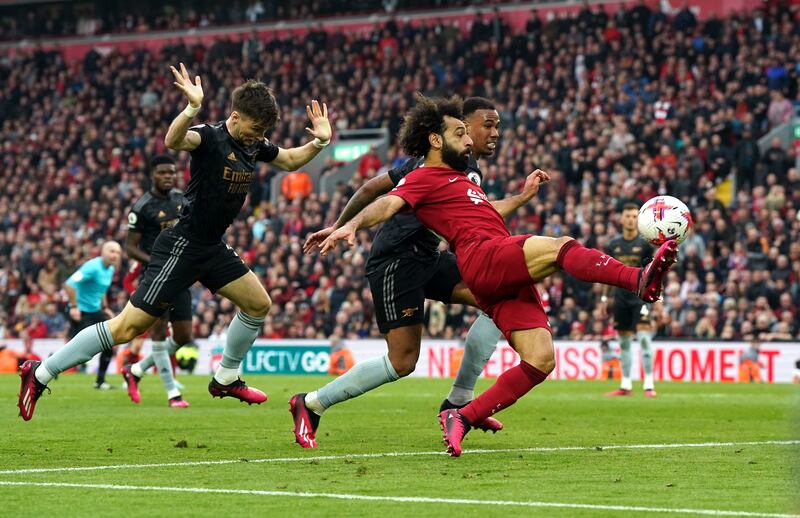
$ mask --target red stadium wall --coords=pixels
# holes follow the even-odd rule
[[[189,44],[211,45],[217,40],[227,38],[238,40],[249,37],[254,30],[263,39],[285,38],[292,37],[303,38],[317,22],[301,21],[268,25],[215,28],[201,31],[192,30],[181,33],[156,33],[115,35],[87,38],[70,38],[62,40],[47,40],[33,45],[29,42],[21,44],[12,43],[0,45],[0,52],[11,54],[30,51],[37,47],[45,50],[62,49],[66,61],[70,62],[82,59],[92,48],[103,54],[115,50],[125,53],[138,49],[159,50],[165,45],[180,39]],[[687,3],[698,18],[703,19],[713,14],[721,15],[752,10],[763,4],[757,0],[694,0]],[[442,21],[458,23],[462,30],[468,30],[476,16],[474,12],[454,11],[433,12],[397,15],[400,21],[407,21],[414,26]],[[387,15],[378,16],[324,20],[323,28],[329,32],[368,33],[374,30],[376,24],[388,20]],[[529,6],[512,8],[506,7],[499,13],[515,34],[523,30],[532,13]],[[582,7],[581,3],[551,4],[536,11],[544,22],[549,13],[556,14],[578,12]],[[663,0],[659,2],[648,0],[647,4],[652,8],[668,8],[676,13],[684,3],[677,0]],[[624,4],[631,8],[631,3],[611,1],[601,4],[607,12],[612,13]],[[484,16],[492,16],[488,10]]]

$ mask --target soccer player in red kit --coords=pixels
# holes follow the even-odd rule
[[[461,441],[472,425],[511,405],[546,378],[556,365],[550,325],[534,284],[560,269],[583,281],[610,284],[636,293],[647,302],[657,300],[660,295],[663,279],[676,258],[677,244],[670,240],[659,248],[650,264],[642,268],[628,267],[598,250],[586,248],[570,237],[554,238],[528,235],[511,236],[500,215],[490,203],[481,188],[469,180],[464,173],[472,143],[461,117],[461,104],[459,99],[431,99],[419,96],[417,104],[406,117],[400,132],[400,143],[410,156],[425,156],[424,166],[410,173],[387,195],[375,201],[347,224],[330,235],[321,245],[323,256],[341,239],[355,245],[357,229],[374,226],[402,210],[412,210],[422,223],[448,241],[455,250],[460,273],[479,305],[494,321],[520,356],[520,363],[502,374],[490,388],[463,408],[446,410],[438,414],[448,452],[455,457],[461,455]],[[524,189],[534,192],[550,177],[545,171],[537,170],[528,177]]]

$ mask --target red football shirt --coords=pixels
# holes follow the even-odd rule
[[[449,168],[422,167],[406,175],[389,194],[398,196],[410,205],[421,223],[446,239],[454,249],[462,278],[470,289],[479,305],[494,321],[509,340],[513,331],[522,329],[549,328],[548,319],[527,267],[523,246],[529,235],[511,236],[500,213],[490,204],[481,188],[468,179],[466,175]]]
[[[449,168],[437,167],[422,167],[406,175],[389,194],[398,196],[410,205],[418,219],[427,227],[446,239],[454,249],[457,256],[469,253],[469,249],[487,239],[510,236],[503,218],[491,204],[480,187],[468,179],[465,174]]]

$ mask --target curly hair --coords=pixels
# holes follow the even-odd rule
[[[445,115],[458,119],[462,119],[462,101],[457,95],[448,99],[439,97],[431,98],[418,94],[416,105],[409,111],[405,117],[399,133],[399,144],[408,156],[419,157],[426,156],[430,149],[429,136],[432,132],[443,135],[446,129]]]
[[[250,79],[232,91],[231,100],[232,111],[236,111],[264,125],[267,130],[274,128],[280,119],[278,105],[272,89],[260,81],[254,79]]]

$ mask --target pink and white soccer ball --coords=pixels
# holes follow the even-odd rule
[[[647,200],[639,210],[638,219],[638,229],[641,236],[652,244],[659,245],[670,239],[675,239],[680,244],[687,238],[691,231],[693,224],[691,213],[686,205],[677,198],[670,196],[658,196]]]

